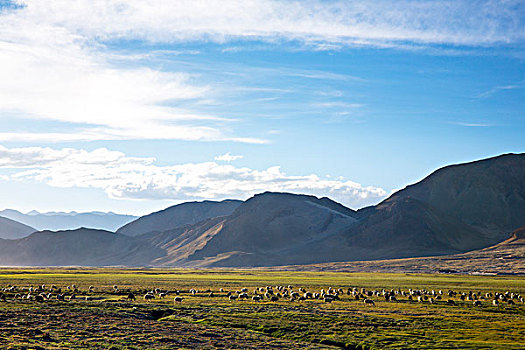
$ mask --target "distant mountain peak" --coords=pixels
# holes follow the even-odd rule
[[[115,232],[118,228],[135,219],[135,216],[110,213],[96,212],[88,212],[80,213],[75,211],[67,212],[49,212],[41,213],[35,210],[29,212],[25,214],[13,209],[6,209],[0,212],[0,215],[11,219],[35,228],[37,230],[45,230],[47,229],[55,231],[71,229],[75,229],[81,227],[89,227],[97,229],[104,229]]]
[[[221,201],[196,201],[183,203],[172,206],[160,211],[152,213],[137,219],[125,225],[117,230],[118,233],[135,236],[150,232],[157,231],[157,232],[171,230],[189,224],[195,224],[204,220],[222,216],[230,215],[243,201],[229,199]]]

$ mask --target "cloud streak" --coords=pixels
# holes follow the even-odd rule
[[[314,174],[306,175],[288,175],[277,166],[261,170],[212,162],[194,163],[160,166],[155,164],[155,158],[130,157],[121,152],[101,148],[91,151],[70,148],[58,149],[37,147],[17,148],[7,148],[0,145],[0,169],[9,170],[8,176],[11,181],[37,181],[54,187],[73,188],[90,188],[104,190],[110,198],[124,199],[169,200],[185,200],[239,198],[245,199],[257,193],[268,191],[277,191],[312,194],[319,196],[327,196],[355,208],[376,203],[386,196],[387,192],[383,188],[363,185],[342,179],[322,178]]]
[[[521,82],[523,83],[512,85],[497,86],[489,90],[479,94],[477,97],[480,98],[488,98],[497,93],[502,91],[506,91],[525,88],[525,83]]]
[[[103,40],[118,38],[145,40],[155,42],[169,42],[193,40],[210,40],[225,42],[232,38],[241,38],[249,40],[278,38],[328,43],[348,43],[363,45],[395,41],[463,45],[481,45],[522,41],[525,36],[523,16],[525,4],[518,0],[498,1],[494,0],[478,1],[399,1],[389,0],[367,1],[294,1],[252,0],[241,1],[225,0],[194,1],[182,0],[172,2],[131,0],[78,0],[73,2],[66,0],[52,0],[44,2],[36,0],[21,0],[23,16],[31,20],[43,21],[49,25],[61,27],[82,36]]]

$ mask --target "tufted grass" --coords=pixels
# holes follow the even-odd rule
[[[328,287],[343,288],[354,287],[372,289],[424,289],[490,292],[513,292],[525,295],[525,276],[478,276],[456,275],[347,273],[239,270],[134,269],[92,268],[0,268],[0,287],[11,285],[23,287],[45,284],[60,287],[75,284],[81,289],[79,296],[91,296],[91,301],[79,300],[72,302],[49,301],[43,304],[26,301],[0,302],[0,347],[17,349],[80,348],[102,349],[183,348],[330,348],[365,349],[523,349],[525,329],[525,304],[493,306],[488,299],[481,308],[473,306],[471,302],[454,299],[457,305],[451,306],[442,301],[435,304],[411,302],[401,297],[399,302],[386,302],[375,296],[376,306],[368,306],[345,295],[338,301],[329,304],[318,300],[295,302],[281,299],[277,302],[229,301],[219,287],[231,292],[246,286],[251,296],[254,287],[283,285],[315,291]],[[185,299],[182,303],[173,303],[173,294],[166,298],[147,302],[141,297],[144,292],[155,288],[173,291],[179,290]],[[202,291],[213,290],[216,296],[211,299],[206,291],[193,296],[187,292],[191,287]],[[128,290],[137,294],[137,302],[129,302],[125,299]],[[89,285],[97,287],[95,293],[86,293]],[[113,285],[119,286],[120,293],[113,293]]]

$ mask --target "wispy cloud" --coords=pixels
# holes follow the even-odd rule
[[[364,104],[358,103],[351,103],[340,101],[330,101],[328,102],[321,102],[311,103],[312,107],[331,108],[360,108],[364,106]]]
[[[234,161],[240,159],[244,158],[243,157],[242,155],[233,155],[229,152],[226,153],[215,157],[214,160],[219,161],[224,161],[229,162]]]
[[[204,1],[182,0],[169,2],[161,1],[121,0],[79,0],[72,2],[68,0],[19,0],[25,7],[19,10],[26,19],[61,27],[79,35],[101,40],[117,38],[135,39],[156,42],[169,42],[189,40],[212,40],[220,42],[236,39],[258,40],[262,39],[275,40],[280,38],[320,43],[320,48],[341,43],[352,43],[364,45],[368,43],[408,42],[464,45],[481,45],[522,41],[525,37],[524,22],[525,4],[519,0],[498,1],[494,0],[471,1],[467,0],[451,1],[382,0],[376,1],[295,1],[249,0],[241,2],[230,0],[214,0]]]
[[[328,196],[352,207],[360,207],[378,202],[386,196],[387,192],[380,187],[366,186],[340,178],[321,178],[315,174],[305,175],[288,175],[277,166],[261,170],[211,162],[159,166],[155,164],[155,158],[130,157],[121,152],[101,148],[90,151],[69,148],[59,149],[37,147],[19,148],[7,148],[0,145],[0,168],[11,170],[7,175],[11,181],[37,181],[56,187],[66,187],[92,188],[103,190],[112,198],[126,199],[179,200],[205,199],[244,198],[263,191],[280,191]]]
[[[476,123],[460,122],[454,121],[456,122],[449,122],[449,124],[450,124],[467,127],[488,127],[493,126],[492,124],[482,123]]]
[[[521,83],[519,84],[509,85],[497,86],[476,96],[479,98],[487,98],[501,91],[513,90],[517,89],[521,89],[525,88],[525,83]]]

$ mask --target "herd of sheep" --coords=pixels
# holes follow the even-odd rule
[[[222,288],[215,291],[191,289],[182,291],[177,290],[171,291],[156,288],[142,293],[144,301],[160,300],[172,295],[174,303],[182,303],[185,296],[199,296],[211,298],[226,298],[231,302],[245,300],[256,302],[298,301],[319,300],[328,303],[338,301],[342,299],[360,301],[373,307],[377,301],[394,302],[403,301],[435,304],[440,303],[455,305],[458,301],[471,302],[473,306],[481,306],[488,304],[498,306],[504,303],[511,305],[518,303],[524,303],[524,299],[520,294],[507,291],[503,293],[493,292],[468,292],[416,289],[369,290],[364,288],[329,288],[316,291],[309,291],[302,287],[295,289],[292,285],[271,287],[273,286],[257,287],[250,293],[247,287],[232,291],[227,291]],[[0,296],[0,302],[8,302],[31,301],[42,303],[48,301],[57,301],[92,300],[98,294],[111,294],[125,297],[129,301],[136,301],[136,296],[140,292],[128,290],[122,290],[116,285],[109,290],[99,290],[93,285],[82,291],[75,285],[67,286],[63,288],[53,285],[29,286],[25,287],[9,285],[1,289]]]

